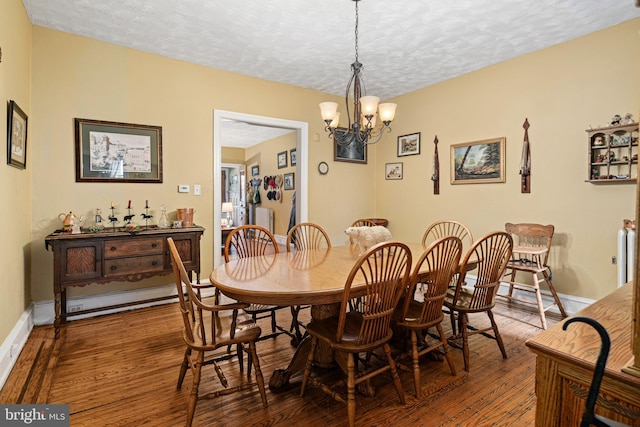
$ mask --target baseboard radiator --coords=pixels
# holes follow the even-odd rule
[[[622,286],[626,283],[632,281],[634,276],[635,239],[636,239],[635,221],[631,220],[625,219],[623,223],[623,227],[618,231],[618,252],[617,256],[618,276],[618,287]]]

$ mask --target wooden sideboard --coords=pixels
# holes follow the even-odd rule
[[[53,280],[55,312],[55,336],[58,337],[60,326],[66,322],[67,317],[148,302],[171,298],[165,297],[67,313],[66,291],[67,287],[84,286],[95,283],[102,284],[115,281],[136,281],[155,276],[166,275],[172,273],[171,258],[167,241],[168,236],[173,238],[187,271],[195,271],[198,284],[200,277],[200,240],[204,230],[201,226],[165,229],[152,228],[134,233],[123,231],[106,231],[95,233],[70,234],[56,231],[45,238],[46,249],[52,248],[54,256]]]
[[[561,322],[527,341],[526,345],[536,354],[536,426],[576,426],[580,423],[597,358],[599,354],[601,341],[596,331],[588,325],[580,323],[573,323],[563,332]],[[611,347],[595,411],[599,415],[632,426],[640,426],[640,379],[621,370],[632,360],[631,337],[633,286],[630,282],[575,315],[592,317],[602,324],[607,330],[611,340]]]

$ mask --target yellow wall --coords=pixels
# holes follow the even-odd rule
[[[399,97],[397,119],[392,125],[395,136],[421,131],[421,155],[397,158],[395,143],[379,143],[376,170],[376,197],[377,215],[391,219],[390,228],[395,238],[417,241],[428,225],[437,219],[449,218],[459,220],[468,225],[476,238],[491,231],[504,229],[505,222],[532,222],[556,225],[551,262],[555,287],[559,292],[596,299],[615,289],[618,271],[610,258],[616,254],[616,232],[622,225],[623,218],[635,218],[635,185],[595,185],[587,182],[587,126],[606,125],[614,114],[632,113],[637,122],[640,96],[640,18],[560,45],[511,60]],[[459,185],[450,185],[450,145],[493,138],[506,136],[506,183]],[[519,169],[525,117],[529,119],[532,163],[531,194],[521,194]],[[441,180],[440,195],[434,196],[431,177],[435,135],[438,136]],[[383,177],[384,162],[404,162],[404,180],[387,182]]]
[[[345,241],[343,231],[355,218],[369,216],[388,217],[395,238],[417,241],[426,225],[440,218],[456,218],[468,224],[477,237],[491,230],[501,229],[506,221],[532,221],[557,225],[552,263],[556,285],[560,292],[590,298],[600,297],[615,288],[615,268],[609,261],[615,253],[615,233],[623,218],[633,217],[634,185],[597,186],[586,183],[586,126],[606,123],[613,114],[631,112],[638,118],[640,51],[638,43],[639,19],[399,97],[398,115],[391,133],[369,151],[369,163],[364,165],[333,161],[333,148],[319,119],[317,103],[326,100],[342,101],[339,97],[233,74],[30,25],[20,0],[3,1],[0,30],[4,58],[0,66],[0,91],[6,100],[14,98],[29,115],[28,170],[0,167],[1,218],[6,226],[4,247],[16,249],[2,256],[3,279],[0,307],[0,340],[4,338],[30,300],[52,300],[52,254],[44,249],[43,238],[59,227],[58,213],[71,210],[87,217],[98,207],[106,209],[112,199],[122,207],[130,198],[137,207],[147,198],[157,216],[159,204],[165,203],[173,215],[176,207],[195,207],[197,222],[207,228],[202,243],[203,274],[207,276],[213,265],[213,172],[212,145],[213,109],[218,109],[309,122],[309,219],[325,227],[335,245]],[[164,184],[75,183],[73,121],[74,117],[163,126]],[[507,137],[507,183],[501,184],[450,186],[448,167],[450,144],[501,136]],[[533,165],[531,194],[521,195],[517,171],[525,116],[530,119]],[[422,132],[421,155],[396,158],[396,136]],[[434,134],[439,135],[442,180],[440,196],[433,196],[430,178]],[[404,180],[384,181],[384,162],[404,161]],[[177,184],[202,184],[202,196],[177,194]],[[71,295],[117,289],[116,284],[71,290]],[[319,161],[329,162],[330,172],[322,177],[316,169]],[[0,134],[6,134],[4,120],[0,120]]]
[[[32,204],[30,191],[32,185],[33,153],[37,144],[30,133],[32,128],[31,105],[31,60],[32,26],[20,0],[5,0],[0,15],[0,47],[2,51],[2,62],[0,62],[0,139],[2,147],[6,147],[7,123],[7,103],[13,99],[29,118],[28,125],[26,160],[27,164],[26,170],[17,169],[6,164],[6,158],[4,153],[0,165],[0,217],[2,225],[2,256],[0,256],[0,270],[2,274],[0,285],[0,341],[4,340],[31,301],[30,279],[31,221]]]
[[[264,176],[275,176],[279,175],[283,177],[288,173],[295,173],[296,167],[291,165],[290,154],[290,150],[296,147],[296,133],[294,132],[264,142],[255,146],[246,149],[246,156],[247,160],[259,155],[261,161],[256,163],[259,167],[260,174],[257,178],[263,180],[258,190],[260,191],[261,203],[257,206],[265,208],[271,208],[274,212],[274,235],[281,236],[286,236],[288,231],[288,227],[292,202],[293,190],[284,190],[284,184],[280,189],[281,197],[280,201],[275,199],[271,200],[267,197],[268,192],[274,191],[270,186],[266,191],[264,188]],[[278,154],[286,151],[287,167],[283,168],[278,168]],[[247,168],[249,174],[251,174],[251,164]]]
[[[311,139],[317,134],[318,142],[310,141],[309,156],[313,165],[321,160],[330,161],[333,155],[332,145],[325,137],[317,106],[323,99],[339,99],[318,92],[229,73],[35,26],[33,30],[33,73],[32,140],[38,142],[33,152],[33,282],[33,300],[52,300],[52,253],[44,251],[43,238],[59,227],[58,213],[71,211],[89,218],[98,206],[105,210],[113,199],[121,210],[130,198],[136,207],[148,200],[156,218],[160,204],[166,204],[172,221],[176,208],[191,207],[196,209],[195,222],[207,228],[202,241],[202,274],[206,278],[213,267],[213,135],[213,110],[217,109],[308,122]],[[164,182],[160,184],[75,183],[75,170],[73,121],[75,117],[162,126]],[[339,233],[357,216],[372,215],[375,201],[369,196],[374,169],[372,164],[358,168],[360,175],[354,176],[350,167],[343,164],[332,169],[332,176],[320,177],[314,166],[309,178],[311,193],[322,177],[324,188],[333,188],[334,196],[324,192],[312,195],[309,204],[310,218]],[[155,284],[158,280],[149,280],[138,284],[110,284],[71,289],[68,294],[73,295]],[[177,193],[178,184],[202,184],[202,197]],[[330,201],[351,205],[351,209],[331,214],[322,208]],[[168,275],[163,281],[168,284],[171,279]]]

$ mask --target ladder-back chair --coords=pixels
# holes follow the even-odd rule
[[[249,304],[237,303],[220,305],[213,301],[209,302],[202,300],[192,286],[172,238],[168,238],[168,241],[183,323],[183,338],[186,348],[178,379],[177,388],[181,388],[187,370],[191,369],[193,376],[193,383],[189,399],[186,426],[192,426],[197,402],[202,399],[210,399],[248,389],[257,384],[264,409],[268,406],[263,376],[261,371],[255,343],[261,334],[261,330],[247,314],[239,314],[238,310],[245,308]],[[235,357],[227,353],[205,358],[205,353],[209,356],[221,348],[227,348],[234,345],[248,354],[254,368],[256,383],[244,383],[229,389],[227,380],[217,362]],[[202,374],[202,368],[206,365],[213,365],[218,378],[224,389],[210,392],[204,395],[199,396],[199,386]],[[246,379],[250,381],[250,369]]]
[[[513,255],[506,268],[502,282],[510,284],[507,294],[498,294],[498,296],[506,299],[510,302],[514,301],[525,304],[536,306],[540,317],[542,329],[547,329],[545,312],[554,306],[558,308],[563,318],[567,316],[561,301],[553,285],[551,271],[548,265],[548,260],[555,226],[527,223],[514,224],[507,223],[504,230],[512,236],[514,242]],[[514,295],[514,290],[534,294],[536,300],[525,299]],[[531,282],[525,282],[516,280],[517,273],[531,277]],[[542,296],[552,297],[553,302],[545,307]],[[549,291],[541,290],[540,283],[545,283]]]

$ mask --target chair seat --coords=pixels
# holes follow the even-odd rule
[[[427,323],[420,323],[420,318],[422,313],[423,303],[413,300],[409,304],[404,320],[402,310],[404,303],[402,300],[398,305],[398,309],[394,312],[393,319],[396,324],[408,329],[424,329],[441,322],[444,317],[444,312],[437,318],[432,320]]]
[[[204,327],[207,338],[207,343],[203,342],[199,320],[192,323],[191,327],[194,332],[194,342],[190,341],[186,334],[184,336],[186,342],[194,347],[214,349],[234,344],[256,340],[261,334],[261,329],[248,315],[238,314],[236,321],[234,337],[231,339],[232,312],[230,311],[221,311],[217,317],[216,330],[216,343],[212,346],[210,333],[211,329],[211,322],[212,316],[206,316],[204,323]]]
[[[455,289],[449,288],[445,297],[444,304],[447,308],[455,308],[456,310],[465,312],[469,313],[486,311],[486,307],[477,310],[472,307],[472,303],[474,294],[473,292],[465,288],[461,288],[456,304],[454,306],[453,301]]]
[[[507,265],[506,269],[512,269],[518,271],[533,273],[540,273],[548,269],[546,266],[539,266],[535,261],[529,262],[523,262],[519,260],[510,260]]]
[[[364,352],[375,349],[381,346],[392,338],[392,331],[389,327],[387,334],[381,339],[370,343],[364,346],[358,342],[358,338],[363,321],[363,319],[360,313],[347,313],[344,330],[341,343],[336,341],[336,333],[338,325],[338,317],[336,316],[317,321],[313,321],[307,325],[307,332],[312,335],[317,337],[330,345],[333,349],[346,352],[353,353]]]
[[[263,304],[250,304],[247,308],[243,309],[245,312],[250,313],[260,313],[267,312],[284,308],[286,307],[284,306],[267,305]]]

